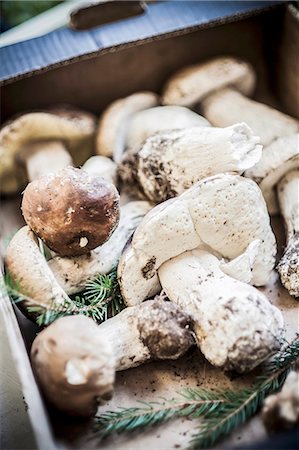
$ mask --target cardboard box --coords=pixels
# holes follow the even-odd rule
[[[35,39],[0,49],[2,89],[2,121],[21,111],[43,108],[60,103],[68,103],[98,113],[113,100],[139,90],[149,89],[159,92],[166,78],[180,67],[219,55],[232,55],[247,59],[256,69],[258,82],[255,98],[277,107],[286,112],[299,116],[299,109],[296,105],[296,88],[298,81],[298,19],[295,8],[282,2],[167,2],[150,4],[144,15],[78,33],[65,28]],[[100,448],[92,435],[90,423],[69,420],[58,415],[44,404],[34,380],[27,353],[38,328],[27,320],[4,294],[1,302],[12,350],[23,386],[23,390],[39,449],[70,448]],[[117,406],[128,406],[136,404],[136,398],[151,401],[164,397],[170,398],[183,386],[239,386],[251,382],[252,375],[233,381],[211,366],[198,355],[194,353],[174,363],[158,362],[117,374],[115,396],[111,402],[100,410],[112,409]],[[137,436],[121,437],[101,444],[101,448],[137,449],[150,448],[168,449],[186,446],[197,422],[177,421]],[[288,337],[292,337],[298,325],[296,315],[297,302],[289,297],[275,276],[263,290],[284,313]],[[259,417],[255,417],[214,448],[232,447],[265,438],[265,433]],[[20,197],[1,200],[1,239],[23,224],[19,209]],[[282,251],[283,239],[282,223],[276,218],[273,223]]]

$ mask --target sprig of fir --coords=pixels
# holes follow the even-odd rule
[[[245,389],[233,390],[214,391],[203,389],[186,389],[182,391],[177,399],[155,403],[144,403],[142,407],[120,408],[115,411],[109,411],[95,418],[95,431],[101,439],[113,434],[119,434],[134,431],[141,431],[149,427],[165,423],[170,420],[181,417],[200,418],[197,432],[192,436],[189,448],[194,450],[213,446],[220,438],[228,434],[235,428],[249,419],[261,406],[265,397],[281,388],[289,371],[299,355],[299,334],[291,343],[287,343],[285,347],[273,357],[266,367],[263,375],[257,377],[253,386]]]
[[[11,298],[14,303],[22,302],[26,302],[26,308],[29,313],[34,315],[36,323],[40,326],[47,326],[59,318],[70,315],[79,314],[83,314],[91,318],[97,322],[101,322],[115,315],[125,307],[120,291],[117,279],[116,268],[106,275],[99,275],[95,278],[88,281],[85,290],[80,295],[70,296],[66,296],[64,303],[57,304],[54,299],[51,305],[43,305],[42,300],[39,303],[21,291],[19,284],[7,273],[4,279],[4,288]]]

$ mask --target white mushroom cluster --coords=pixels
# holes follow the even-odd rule
[[[276,263],[277,247],[269,215],[277,201],[287,226],[287,248],[278,266],[282,282],[292,295],[299,295],[299,233],[298,196],[299,186],[298,121],[247,98],[255,88],[255,74],[249,63],[225,57],[182,69],[168,80],[160,98],[154,93],[145,90],[115,101],[103,112],[96,128],[94,116],[72,112],[29,113],[16,120],[16,132],[12,135],[9,123],[0,131],[0,151],[6,156],[0,166],[0,178],[7,181],[7,193],[21,186],[11,175],[14,166],[30,181],[24,192],[22,210],[27,225],[20,229],[10,242],[5,259],[6,268],[27,300],[22,307],[26,314],[28,305],[39,305],[46,309],[70,301],[69,295],[82,293],[88,281],[100,274],[107,274],[117,267],[118,284],[126,308],[114,317],[98,324],[80,314],[80,309],[74,304],[73,316],[60,318],[38,334],[31,349],[32,365],[45,396],[55,407],[70,415],[89,416],[95,413],[97,406],[113,396],[115,373],[154,360],[172,360],[184,355],[194,343],[212,365],[226,371],[242,373],[252,370],[279,349],[284,330],[283,315],[258,288],[267,285]],[[95,155],[78,163],[74,156],[80,144],[89,150],[93,139]],[[51,257],[47,260],[41,249],[42,241],[50,250]],[[202,116],[191,109],[199,105]]]

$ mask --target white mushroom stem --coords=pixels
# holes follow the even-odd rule
[[[121,208],[119,225],[110,238],[104,245],[98,247],[87,254],[75,257],[64,257],[56,256],[48,262],[50,268],[60,286],[69,294],[73,294],[82,291],[85,287],[87,281],[95,277],[99,274],[107,274],[116,266],[119,258],[128,240],[146,213],[152,208],[151,204],[145,201],[137,201],[135,202],[130,202]]]
[[[221,270],[219,260],[212,254],[204,250],[197,249],[185,253],[164,263],[158,271],[161,284],[168,298],[175,303],[185,312],[190,315],[194,323],[193,327],[199,347],[211,364],[226,370],[235,370],[239,372],[244,372],[252,369],[267,358],[279,348],[279,339],[282,333],[283,320],[280,312],[276,307],[272,306],[266,297],[255,288],[225,275]]]
[[[5,258],[5,266],[16,285],[18,291],[30,300],[24,304],[29,306],[40,305],[46,308],[53,307],[53,304],[58,305],[63,305],[68,299],[68,297],[57,281],[55,277],[50,269],[44,256],[40,251],[38,240],[28,226],[24,226],[13,237],[8,247]]]
[[[131,248],[125,249],[119,263],[118,274],[123,297],[128,305],[139,303],[152,294],[154,287],[158,289],[157,270],[165,261],[186,251],[194,249],[203,243],[207,245],[221,257],[231,260],[241,255],[253,241],[260,240],[260,245],[257,254],[253,259],[251,283],[257,286],[266,284],[275,263],[276,249],[275,238],[272,231],[266,205],[259,187],[251,180],[237,175],[225,174],[220,174],[205,179],[197,183],[178,197],[160,204],[149,212],[137,228],[133,236]]]
[[[223,172],[232,172],[241,173],[259,161],[262,151],[262,146],[258,145],[259,140],[245,123],[238,123],[227,128],[195,127],[159,133],[147,139],[136,156],[136,168],[132,168],[131,154],[127,152],[129,159],[127,165],[125,156],[119,168],[120,175],[124,181],[128,180],[132,182],[136,181],[147,198],[157,203],[178,195],[203,178]]]
[[[34,142],[27,146],[28,152],[24,160],[27,172],[28,180],[31,181],[35,180],[42,176],[52,172],[56,172],[64,168],[73,164],[71,156],[65,147],[62,141],[54,141]],[[26,148],[24,148],[24,149],[26,153]]]
[[[283,284],[292,296],[299,297],[299,169],[288,172],[280,181],[277,186],[278,197],[281,213],[284,219],[287,233],[287,242],[285,252],[278,265],[278,271]]]
[[[260,138],[263,145],[266,146],[270,144],[278,138],[295,133],[299,129],[299,125],[297,120],[273,108],[245,97],[243,94],[232,88],[226,88],[211,94],[202,101],[202,110],[204,115],[214,126],[223,127],[228,126],[240,121],[244,121]]]
[[[100,325],[99,329],[108,341],[112,343],[114,356],[116,361],[116,370],[120,371],[140,365],[149,360],[173,360],[178,358],[184,354],[194,343],[190,328],[190,317],[173,304],[162,300],[154,299],[134,307],[127,308],[113,318],[109,319]]]

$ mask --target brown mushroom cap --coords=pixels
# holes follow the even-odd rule
[[[61,140],[73,158],[75,165],[80,165],[90,156],[93,150],[93,141],[95,130],[95,117],[91,114],[69,107],[58,107],[54,109],[42,112],[30,112],[14,117],[3,125],[0,129],[0,182],[1,192],[6,193],[13,193],[25,186],[26,171],[20,163],[20,155],[22,154],[24,147],[28,148],[32,142],[40,142],[52,140]],[[15,173],[17,169],[21,176],[16,177]]]
[[[111,398],[113,391],[113,387],[115,372],[115,364],[112,349],[97,325],[89,318],[81,315],[60,318],[39,334],[33,343],[31,351],[31,360],[33,368],[43,392],[47,399],[56,407],[67,414],[81,416],[90,416],[95,414],[98,404]]]
[[[63,256],[75,256],[87,253],[107,241],[119,222],[119,195],[114,185],[100,177],[88,174],[85,170],[68,167],[57,172],[46,175],[28,184],[24,192],[22,204],[22,210],[25,220],[29,226],[46,244],[50,249]]]

